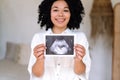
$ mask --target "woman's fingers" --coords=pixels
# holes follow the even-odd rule
[[[44,54],[45,48],[44,44],[41,44],[37,45],[34,49],[34,55],[37,59],[41,59],[44,58]]]
[[[45,45],[44,44],[40,44],[38,45],[34,48],[34,52],[35,52],[42,49],[43,51],[45,47]]]
[[[75,47],[76,56],[78,59],[82,59],[84,57],[85,53],[85,49],[82,45],[78,44],[76,44]]]

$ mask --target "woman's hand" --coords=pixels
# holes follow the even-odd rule
[[[37,60],[41,60],[44,59],[44,52],[46,48],[44,44],[41,44],[37,45],[34,49],[34,56],[35,56]]]
[[[46,48],[44,44],[41,44],[37,45],[34,49],[34,55],[36,58],[37,59],[35,63],[32,68],[32,71],[35,76],[39,77],[43,75],[44,71],[44,52]]]
[[[82,45],[78,44],[75,45],[75,50],[76,56],[75,54],[75,59],[80,60],[82,60],[86,53],[85,54],[85,49]]]
[[[75,52],[76,54],[74,60],[74,72],[79,75],[80,74],[85,73],[86,67],[82,60],[86,53],[85,54],[85,49],[82,45],[78,44],[76,44],[74,48],[75,48]]]

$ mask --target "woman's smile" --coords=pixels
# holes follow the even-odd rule
[[[66,18],[55,18],[56,22],[60,23],[58,24],[64,23],[65,19]]]

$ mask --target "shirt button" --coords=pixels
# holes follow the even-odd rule
[[[59,76],[58,72],[57,75],[58,76]]]
[[[60,66],[60,64],[57,65]]]

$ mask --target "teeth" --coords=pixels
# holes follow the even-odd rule
[[[64,22],[64,19],[57,19],[57,21],[61,23],[62,22]]]

